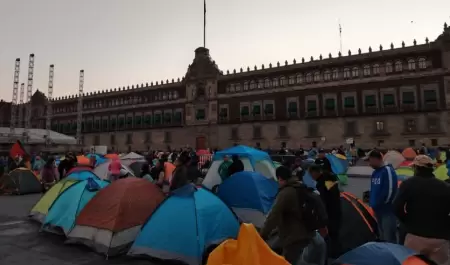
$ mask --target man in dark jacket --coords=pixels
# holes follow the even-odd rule
[[[315,164],[320,165],[324,171],[332,172],[332,169],[331,164],[327,157],[324,149],[319,149],[318,153],[318,157],[315,161]]]
[[[238,155],[232,155],[232,163],[228,168],[228,176],[230,176],[234,174],[235,173],[244,171],[244,166],[242,161],[240,160]]]
[[[309,172],[311,176],[316,182],[316,187],[321,197],[327,211],[328,219],[329,220],[327,228],[328,228],[328,236],[330,240],[330,244],[338,243],[339,231],[341,223],[342,214],[340,198],[339,182],[337,176],[331,172],[323,169],[320,165],[314,165],[309,166]]]
[[[190,159],[189,154],[186,152],[181,152],[179,156],[174,163],[176,167],[173,173],[172,179],[170,185],[170,191],[172,191],[181,187],[189,183],[188,174],[188,166]]]
[[[405,241],[405,246],[427,256],[438,264],[448,264],[449,259],[450,221],[450,186],[446,183],[435,178],[433,174],[433,160],[425,155],[419,155],[413,160],[413,165],[415,169],[415,176],[403,181],[399,188],[398,194],[393,203],[394,210],[395,214],[404,227],[407,233]]]
[[[276,174],[278,178],[280,189],[274,204],[270,212],[260,233],[263,239],[267,239],[271,233],[276,228],[278,228],[280,244],[283,249],[283,255],[288,262],[295,265],[301,258],[303,249],[309,245],[315,235],[315,231],[308,231],[303,220],[301,208],[297,191],[302,185],[298,180],[290,171],[287,167],[282,166],[276,169]]]

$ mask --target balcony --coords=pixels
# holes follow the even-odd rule
[[[264,120],[275,120],[275,116],[274,113],[266,113],[264,116]]]
[[[343,110],[343,114],[346,115],[357,115],[358,113],[357,109],[355,108],[357,107],[352,107],[354,108],[344,108]]]
[[[366,106],[364,112],[364,113],[369,114],[378,114],[379,112],[379,110],[377,106]]]
[[[414,103],[402,103],[400,107],[400,111],[403,112],[409,112],[416,111],[417,109],[416,104]]]
[[[338,116],[338,114],[337,109],[324,109],[324,116],[329,117],[333,117]]]
[[[370,135],[373,137],[387,137],[391,135],[387,130],[376,130]]]
[[[299,114],[298,114],[297,110],[293,111],[289,111],[287,114],[287,118],[290,119],[295,119],[299,118]]]
[[[427,102],[423,102],[425,103],[422,105],[422,110],[428,111],[432,111],[439,110],[439,103],[436,101],[431,101]]]
[[[305,117],[306,118],[317,118],[318,116],[318,111],[316,110],[308,110],[307,112],[306,110]]]
[[[262,115],[260,114],[253,114],[252,119],[252,120],[257,121],[262,120]]]
[[[383,105],[382,112],[385,113],[397,113],[398,111],[398,107],[395,105],[385,105],[384,107]]]

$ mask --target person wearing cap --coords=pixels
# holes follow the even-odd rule
[[[404,245],[409,248],[417,252],[426,256],[438,264],[449,264],[450,216],[450,185],[436,178],[433,173],[434,169],[433,160],[429,157],[425,155],[417,155],[413,162],[414,172],[414,176],[402,182],[399,189],[398,194],[394,202],[394,209],[397,217],[404,227],[407,233]]]
[[[320,165],[324,171],[332,172],[332,169],[331,164],[327,157],[326,158],[326,153],[324,149],[322,148],[320,148],[318,152],[318,156],[316,160],[315,159],[315,164]]]
[[[368,160],[370,165],[374,170],[371,177],[371,183],[369,203],[370,206],[374,211],[377,218],[379,227],[380,239],[392,243],[397,243],[397,223],[392,204],[397,192],[397,174],[391,165],[385,165],[382,154],[379,150],[372,150],[365,159]]]

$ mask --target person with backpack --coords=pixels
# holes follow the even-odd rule
[[[327,219],[326,212],[319,196],[300,182],[296,176],[285,166],[280,166],[276,171],[279,184],[279,191],[271,210],[267,217],[264,225],[260,232],[261,237],[266,240],[277,227],[279,239],[283,251],[283,255],[288,262],[292,264],[297,264],[301,261],[309,262],[313,259],[320,260],[312,264],[321,264],[325,263],[326,251],[325,243],[316,230],[326,226]]]

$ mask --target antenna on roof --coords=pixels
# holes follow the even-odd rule
[[[342,29],[340,19],[339,20],[339,32],[340,46],[340,51],[342,55]]]

